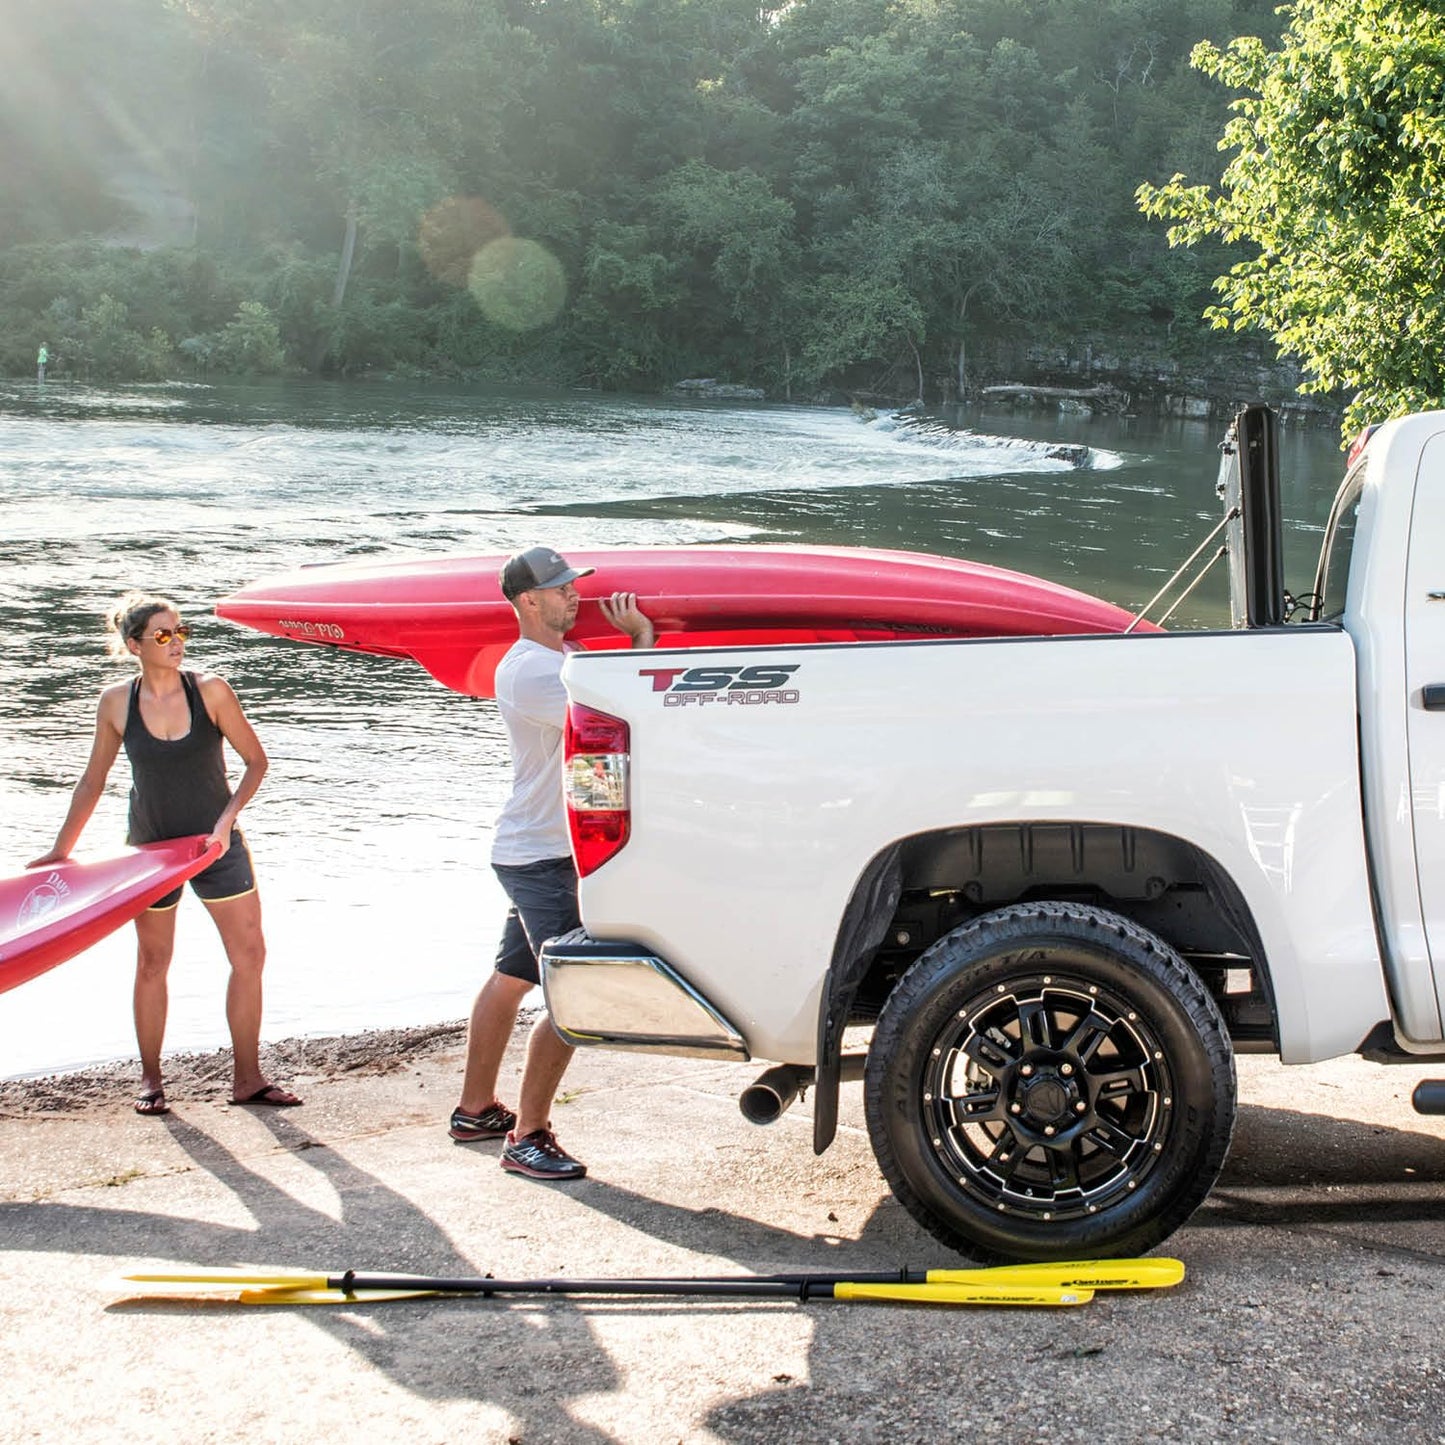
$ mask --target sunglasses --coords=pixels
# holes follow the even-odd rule
[[[192,628],[188,625],[182,624],[173,629],[158,628],[148,635],[159,645],[164,646],[169,645],[173,638],[178,638],[184,643],[191,634]]]

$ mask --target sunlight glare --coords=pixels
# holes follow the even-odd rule
[[[451,196],[434,205],[422,216],[418,229],[418,248],[429,272],[440,281],[459,286],[467,285],[475,256],[488,244],[510,235],[510,227],[506,219],[488,202],[477,196]]]
[[[547,249],[535,241],[506,236],[492,242],[477,253],[471,268],[469,287],[482,312],[495,323],[519,331],[542,326],[557,316],[566,298],[566,278],[561,264]]]

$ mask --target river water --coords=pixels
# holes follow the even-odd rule
[[[459,1019],[489,966],[505,905],[488,869],[491,823],[508,786],[505,740],[493,705],[446,692],[414,665],[257,637],[209,615],[215,600],[249,580],[303,563],[414,552],[509,551],[540,541],[559,546],[776,542],[864,545],[943,553],[1037,573],[1134,608],[1146,601],[1215,523],[1218,424],[969,414],[956,435],[825,408],[677,403],[566,392],[481,391],[389,383],[93,388],[0,384],[0,877],[49,847],[87,753],[99,688],[126,673],[104,656],[99,616],[116,595],[136,585],[174,597],[194,625],[189,661],[231,680],[272,757],[271,773],[243,820],[261,878],[269,951],[265,1037],[273,1039]],[[134,1056],[129,1010],[133,931],[126,928],[75,960],[0,998],[0,1078]],[[188,893],[180,914],[167,1050],[223,1045],[224,958],[204,909]],[[1282,445],[1289,585],[1304,591],[1342,462],[1332,431],[1285,431]],[[122,760],[76,854],[102,857],[122,841],[128,776]],[[1191,596],[1170,626],[1218,626],[1227,619],[1222,575]],[[1044,442],[1086,445],[1086,467],[1049,459]]]

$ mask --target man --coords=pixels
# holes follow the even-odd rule
[[[501,1168],[542,1180],[569,1180],[584,1177],[587,1167],[561,1149],[550,1126],[551,1105],[574,1049],[563,1041],[544,1014],[531,1031],[516,1114],[495,1097],[499,1068],[523,998],[540,982],[538,951],[545,940],[581,926],[562,786],[562,747],[567,701],[560,675],[567,646],[564,639],[576,620],[580,601],[574,582],[596,570],[573,568],[550,547],[534,547],[511,558],[500,572],[501,590],[517,613],[519,637],[496,669],[495,693],[510,740],[514,786],[498,820],[492,854],[493,867],[511,903],[493,972],[477,996],[470,1019],[465,1073],[460,1101],[450,1118],[450,1136],[461,1142],[505,1136]],[[653,646],[654,630],[632,593],[618,592],[598,602],[607,621],[641,647]]]

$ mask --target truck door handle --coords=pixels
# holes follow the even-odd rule
[[[1422,701],[1424,710],[1445,711],[1445,684],[1433,684],[1422,687]]]

